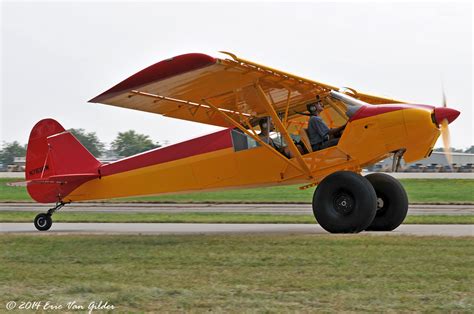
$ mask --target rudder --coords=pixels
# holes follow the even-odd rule
[[[60,201],[73,190],[83,183],[92,179],[94,175],[98,175],[98,170],[101,164],[71,133],[66,131],[58,122],[52,119],[45,119],[38,122],[33,128],[30,134],[26,156],[25,176],[27,181],[27,188],[31,197],[37,201],[44,203]]]

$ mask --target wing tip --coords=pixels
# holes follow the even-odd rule
[[[136,73],[95,97],[89,100],[90,103],[99,103],[106,99],[110,98],[127,90],[135,89],[147,84],[165,79],[170,77],[215,64],[218,59],[208,55],[200,53],[190,53],[180,55],[160,61]]]

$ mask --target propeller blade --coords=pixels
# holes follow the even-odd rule
[[[449,122],[447,119],[443,119],[441,123],[440,127],[443,143],[443,147],[445,155],[451,169],[452,169],[452,156],[450,146],[451,148],[450,141],[450,136],[449,129],[448,124],[449,126]]]
[[[442,79],[441,83],[442,97],[442,105],[445,109],[447,106],[447,101],[444,87],[444,83]]]

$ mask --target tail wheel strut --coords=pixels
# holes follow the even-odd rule
[[[66,205],[67,203],[60,201],[58,202],[57,202],[55,206],[47,211],[47,213],[41,213],[37,215],[34,219],[34,225],[38,231],[46,231],[50,229],[52,225],[52,218],[51,218],[54,213]]]

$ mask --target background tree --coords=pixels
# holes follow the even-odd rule
[[[5,167],[11,164],[13,164],[14,158],[15,157],[25,157],[26,155],[26,145],[21,145],[19,142],[15,141],[11,143],[3,143],[2,148],[0,151],[0,163]]]
[[[474,153],[474,145],[472,145],[463,152],[467,153]]]
[[[155,143],[150,139],[148,135],[136,133],[133,129],[125,132],[119,132],[117,137],[115,139],[111,144],[112,149],[114,150],[117,155],[121,156],[126,157],[146,151],[155,148],[161,147],[160,143]]]
[[[462,153],[463,151],[462,149],[458,149],[451,147],[450,148],[451,152],[453,152]],[[444,149],[442,148],[436,148],[432,151],[437,152],[444,152]]]
[[[87,150],[93,154],[97,158],[101,156],[104,151],[105,146],[98,138],[95,132],[91,132],[87,133],[84,129],[81,128],[77,129],[72,128],[68,130],[68,131],[72,133]]]

